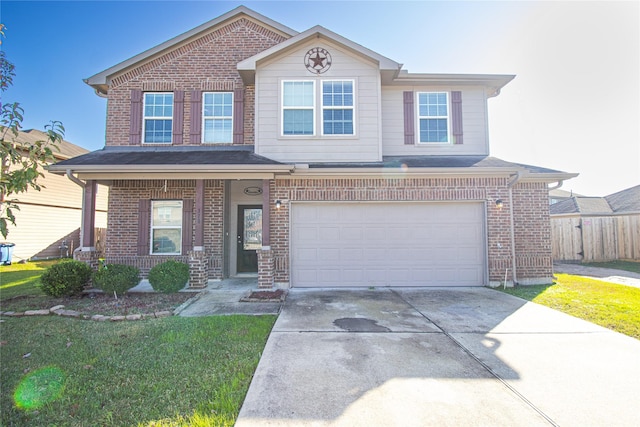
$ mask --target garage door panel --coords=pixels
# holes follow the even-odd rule
[[[465,203],[407,202],[368,203],[333,202],[329,203],[294,203],[291,207],[291,268],[292,286],[306,287],[329,286],[480,286],[485,284],[486,268],[486,255],[484,207],[480,202]]]

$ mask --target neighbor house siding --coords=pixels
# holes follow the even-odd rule
[[[69,249],[68,255],[80,245],[79,241],[82,212],[82,196],[83,190],[65,176],[55,175],[45,170],[43,176],[38,179],[38,184],[42,187],[40,191],[31,188],[23,193],[12,195],[11,199],[16,199],[19,210],[14,212],[16,219],[16,226],[8,225],[9,233],[7,237],[7,241],[15,244],[13,255],[14,262],[24,259],[33,259],[56,258],[67,255],[60,247],[64,241]],[[97,187],[95,227],[100,228],[106,227],[106,216],[108,193],[108,187],[100,185]]]
[[[141,269],[143,276],[147,275],[150,268],[167,259],[176,259],[187,263],[187,253],[183,252],[180,256],[138,255],[139,200],[195,200],[195,180],[167,180],[165,190],[165,181],[156,180],[138,181],[123,180],[113,182],[109,199],[110,212],[108,219],[108,228],[105,257],[108,263],[132,264]],[[208,258],[209,278],[222,278],[223,216],[224,185],[222,180],[205,180],[204,229],[204,247]],[[194,242],[193,228],[183,227],[183,233],[191,233]],[[147,227],[150,228],[150,220],[146,218]]]
[[[399,155],[489,155],[489,145],[487,133],[486,97],[484,89],[479,87],[413,86],[382,86],[382,154],[386,156]],[[418,121],[416,116],[413,120],[415,144],[409,144],[405,139],[404,101],[403,97],[405,92],[412,92],[414,97],[414,114],[417,114],[417,105],[415,98],[417,92],[443,92],[461,91],[463,143],[436,144],[430,143],[418,144]],[[450,134],[453,140],[453,129],[450,121]]]
[[[237,63],[286,39],[283,35],[269,30],[250,19],[242,17],[186,43],[177,48],[134,68],[126,70],[112,77],[108,94],[106,144],[112,146],[141,145],[141,137],[136,141],[131,141],[130,132],[132,90],[137,91],[184,91],[182,131],[182,143],[186,145],[191,144],[200,144],[200,138],[190,139],[191,114],[196,113],[201,120],[201,111],[191,112],[192,91],[230,91],[245,88],[236,67]],[[244,144],[253,144],[254,102],[254,92],[252,88],[247,87],[245,92],[244,115]]]
[[[334,162],[375,161],[380,160],[379,106],[380,80],[378,66],[369,60],[349,54],[344,48],[323,39],[316,39],[298,47],[259,66],[256,75],[256,92],[258,121],[256,125],[256,153],[279,161],[308,163],[321,162]],[[312,136],[282,136],[281,90],[283,80],[305,80],[316,81],[316,105],[315,124],[316,134]],[[326,80],[353,80],[355,85],[354,105],[355,135],[322,135],[321,123],[321,83]],[[311,73],[305,68],[304,59],[307,50],[321,46],[329,51],[333,60],[331,68],[323,74],[317,75]]]

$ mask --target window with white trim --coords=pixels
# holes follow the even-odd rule
[[[202,143],[233,143],[233,92],[205,92],[203,95],[203,121]]]
[[[323,135],[354,135],[354,82],[350,80],[342,81],[322,81],[322,107]]]
[[[163,93],[150,92],[144,94],[143,119],[143,143],[172,143],[173,112],[173,107],[174,97],[173,93]]]
[[[161,201],[152,201],[151,230],[151,244],[150,253],[161,255],[180,255],[182,248],[182,222],[183,202],[179,200],[163,200]]]
[[[315,113],[315,85],[314,81],[283,81],[282,86],[282,135],[315,135],[314,119]]]
[[[449,94],[446,92],[422,92],[418,94],[418,103],[419,143],[450,143],[449,130]]]

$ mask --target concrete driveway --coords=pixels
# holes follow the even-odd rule
[[[550,309],[487,288],[403,289],[365,290],[292,290],[270,336],[237,421],[237,426],[512,426],[516,425],[611,426],[640,425],[640,341],[633,339]]]

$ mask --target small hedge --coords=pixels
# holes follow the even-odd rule
[[[140,281],[140,272],[138,268],[129,265],[115,264],[106,264],[96,272],[93,275],[93,285],[97,288],[102,290],[107,294],[112,294],[121,295],[130,289],[136,286]]]
[[[71,260],[55,264],[51,266],[44,272],[40,278],[41,283],[40,287],[45,294],[56,298],[80,294],[91,278],[92,270],[86,263],[78,261]]]
[[[148,279],[153,289],[156,291],[164,293],[174,293],[184,288],[189,279],[189,268],[188,264],[173,260],[169,260],[153,267],[149,272]]]

